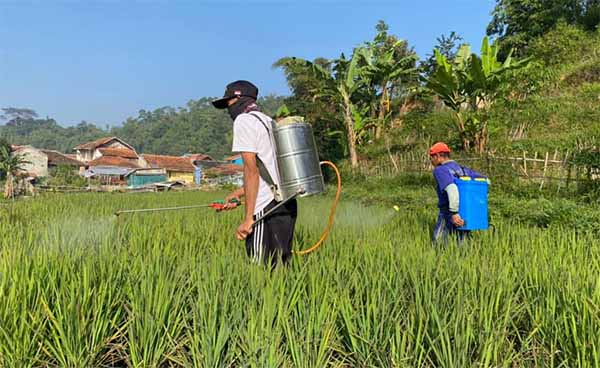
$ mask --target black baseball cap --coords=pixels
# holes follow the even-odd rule
[[[242,80],[238,80],[227,85],[223,98],[212,101],[213,106],[219,109],[224,109],[228,107],[227,101],[234,98],[244,96],[253,98],[257,100],[258,93],[258,89],[255,85],[248,81]]]

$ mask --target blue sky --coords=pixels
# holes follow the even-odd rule
[[[35,109],[41,116],[50,116],[64,125],[73,125],[83,120],[103,126],[119,124],[142,109],[152,109],[163,106],[183,106],[191,99],[222,94],[226,82],[237,79],[247,79],[257,83],[262,94],[290,94],[282,72],[271,68],[274,61],[283,56],[295,56],[311,59],[319,56],[332,58],[373,37],[377,21],[381,19],[387,22],[392,33],[408,41],[422,57],[431,51],[439,35],[455,30],[478,49],[495,2],[491,0],[412,1],[406,0],[353,1],[345,0],[293,0],[147,1],[22,1],[0,0],[0,107],[27,107]]]

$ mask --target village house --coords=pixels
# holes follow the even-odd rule
[[[147,166],[143,159],[139,156],[133,147],[119,138],[115,137],[107,137],[79,145],[74,148],[78,160],[84,163],[87,167],[94,168],[116,167],[133,169],[146,167]]]
[[[79,145],[74,148],[76,152],[76,157],[85,164],[86,169],[83,173],[84,177],[100,180],[101,184],[116,185],[127,185],[126,176],[132,170],[147,167],[147,163],[139,156],[133,147],[118,137],[107,137]]]
[[[147,154],[143,154],[143,158],[150,168],[162,168],[166,170],[167,178],[170,181],[180,181],[188,184],[199,183],[196,179],[195,171],[200,170],[192,164],[192,160],[188,157],[187,157]]]
[[[142,168],[140,169],[135,169],[129,172],[125,176],[127,183],[128,187],[134,188],[138,188],[148,186],[156,183],[167,182],[167,171],[163,168]]]
[[[243,168],[241,165],[235,164],[225,161],[203,161],[194,161],[194,165],[202,170],[202,175],[204,182],[209,185],[215,185],[230,184],[240,186],[243,184]]]
[[[29,145],[14,145],[11,147],[13,155],[17,154],[22,156],[24,160],[28,161],[26,164],[22,165],[22,171],[29,176],[36,177],[48,177],[48,158],[46,154],[41,150]]]
[[[84,164],[78,160],[72,155],[64,154],[57,151],[45,149],[41,151],[47,156],[47,161],[48,171],[50,175],[60,166],[67,166],[71,168],[74,173],[79,173],[84,166]]]
[[[39,149],[29,145],[15,145],[11,147],[14,154],[22,155],[23,157],[28,163],[23,166],[23,171],[27,176],[34,177],[49,177],[58,166],[67,166],[72,167],[74,172],[77,173],[83,165],[81,162],[57,151],[41,149]]]

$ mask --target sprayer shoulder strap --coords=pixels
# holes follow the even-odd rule
[[[257,154],[256,156],[257,164],[259,172],[260,177],[271,187],[277,188],[277,186],[263,162]],[[251,112],[250,114],[257,118],[266,130],[269,137],[269,141],[271,141],[270,136],[271,133],[266,124],[261,117],[257,114]]]

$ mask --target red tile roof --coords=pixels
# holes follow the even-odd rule
[[[127,158],[137,159],[138,157],[137,153],[134,151],[130,149],[118,148],[99,148],[98,151],[104,156],[111,156]]]
[[[193,161],[211,161],[215,160],[210,156],[205,154],[192,154],[188,156],[185,156],[189,158]]]
[[[146,160],[150,167],[159,168],[164,168],[169,171],[186,172],[194,172],[195,168],[192,164],[191,159],[188,157],[171,156],[161,155],[145,154],[141,156]]]
[[[46,154],[48,158],[48,165],[52,165],[56,166],[60,165],[77,166],[84,166],[84,164],[74,158],[56,151],[50,150],[41,150]]]
[[[97,140],[78,145],[73,149],[78,150],[93,150],[100,146],[101,146],[110,142],[114,140],[117,140],[124,145],[132,149],[134,148],[119,138],[117,137],[104,137],[106,138],[101,138]]]
[[[217,175],[232,175],[244,172],[242,166],[234,164],[231,164],[227,163],[229,164],[224,164],[213,167],[214,168],[207,169],[207,171],[213,173]]]
[[[241,158],[241,154],[238,154],[224,158],[224,161],[231,161]]]
[[[102,156],[98,158],[87,163],[88,166],[104,166],[113,167],[134,168],[139,168],[139,166],[136,159],[129,159],[120,157],[108,156]]]

